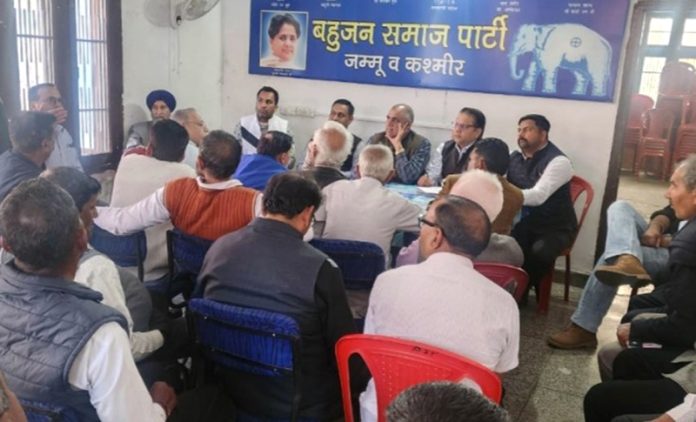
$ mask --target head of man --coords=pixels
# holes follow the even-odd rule
[[[242,153],[241,142],[229,133],[221,130],[213,130],[205,136],[199,150],[199,155],[197,161],[197,172],[207,183],[211,183],[228,180],[235,172],[240,161]]]
[[[42,178],[34,178],[26,181],[17,186],[4,200],[0,206],[0,233],[2,233],[2,247],[14,255],[17,268],[26,273],[48,276],[70,278],[74,276],[80,256],[87,247],[87,234],[81,223],[78,211],[69,194],[55,184]]]
[[[502,408],[489,400],[474,389],[458,383],[440,381],[428,383],[418,384],[405,390],[397,396],[387,409],[387,421],[392,422],[420,422],[427,421],[450,422],[458,422],[464,420],[474,422],[506,422],[510,420],[508,413]]]
[[[331,105],[331,110],[329,116],[329,120],[337,122],[341,124],[347,129],[353,121],[354,111],[355,110],[353,104],[349,100],[345,99],[338,99]]]
[[[520,118],[518,122],[518,144],[520,148],[525,155],[532,155],[547,144],[548,140],[548,134],[550,130],[550,122],[543,115],[533,114],[529,114]]]
[[[10,121],[10,136],[14,151],[28,157],[40,167],[48,158],[54,149],[53,128],[55,121],[55,117],[50,113],[29,111],[30,112],[21,112]]]
[[[503,190],[502,185],[497,177],[493,174],[483,170],[477,169],[464,172],[459,178],[450,191],[450,195],[454,195],[468,199],[480,205],[484,210],[490,221],[494,221],[502,209],[503,205]]]
[[[154,90],[149,93],[146,98],[146,104],[151,113],[152,120],[156,120],[169,119],[171,114],[176,109],[176,99],[169,91],[160,89],[161,90]]]
[[[188,142],[188,134],[185,128],[173,120],[166,119],[155,122],[151,129],[150,143],[147,148],[151,151],[152,157],[162,161],[175,162],[179,162],[183,160]]]
[[[313,161],[315,166],[329,167],[339,169],[350,153],[353,140],[352,134],[340,123],[333,121],[327,121],[318,129],[314,133],[312,140],[314,153],[315,155]]]
[[[486,121],[485,115],[479,109],[466,107],[461,109],[453,123],[451,138],[461,147],[464,147],[469,145],[482,137],[485,129]]]
[[[257,119],[261,122],[267,122],[273,117],[279,102],[279,93],[273,88],[268,86],[264,86],[257,91],[256,110]]]
[[[67,111],[64,107],[61,94],[55,84],[51,83],[42,83],[30,87],[28,93],[30,108],[33,111],[39,111],[49,113],[55,116],[57,124],[63,124],[66,120],[68,115]]]
[[[389,138],[394,138],[402,129],[404,133],[408,133],[415,118],[412,107],[407,104],[396,104],[389,109],[389,113],[387,113],[387,119],[384,130]]]
[[[72,199],[79,214],[84,228],[90,233],[94,223],[94,219],[98,216],[97,207],[98,196],[101,190],[101,184],[95,179],[74,168],[68,167],[57,167],[51,169],[45,170],[40,177],[50,181],[60,187],[68,193]]]
[[[201,116],[195,108],[187,108],[175,111],[172,115],[172,119],[174,120],[185,128],[188,134],[189,139],[199,147],[203,139],[208,132],[208,128]]]
[[[268,31],[270,47],[273,55],[277,57],[283,62],[288,62],[293,60],[295,54],[297,41],[301,35],[300,24],[290,13],[277,14],[271,18],[269,25]]]
[[[361,178],[370,177],[378,180],[384,184],[390,180],[394,172],[394,158],[390,149],[383,145],[368,145],[361,151],[358,163],[357,172]]]
[[[269,181],[263,193],[263,205],[264,217],[283,222],[291,226],[304,235],[312,224],[314,213],[321,203],[322,199],[321,191],[316,183],[295,173],[286,172],[275,175]]]
[[[691,220],[696,217],[696,154],[690,154],[687,158],[680,162],[670,178],[670,184],[665,195],[679,220]]]
[[[257,154],[268,156],[272,158],[284,166],[287,166],[290,162],[291,156],[290,152],[293,146],[293,138],[288,134],[278,131],[269,131],[262,136],[257,147]]]
[[[449,195],[434,201],[429,208],[425,216],[420,218],[421,227],[419,241],[419,248],[420,260],[425,260],[433,254],[439,252],[449,252],[472,258],[478,256],[488,245],[491,232],[491,223],[486,213],[482,207],[469,199],[453,195]]]
[[[505,142],[497,138],[485,138],[478,142],[471,152],[469,157],[468,170],[480,169],[502,176],[506,175],[509,165],[509,148]]]

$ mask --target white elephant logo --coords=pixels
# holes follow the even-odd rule
[[[523,79],[525,72],[517,69],[518,56],[532,52],[533,56],[522,85],[523,91],[534,91],[539,73],[543,75],[542,93],[557,93],[557,76],[559,68],[567,69],[574,74],[576,80],[572,95],[587,95],[588,83],[592,82],[591,96],[602,97],[607,96],[607,87],[611,64],[612,49],[609,43],[598,33],[583,25],[577,24],[564,24],[538,25],[529,24],[521,26],[516,36],[512,50],[509,55],[511,77],[516,80]]]

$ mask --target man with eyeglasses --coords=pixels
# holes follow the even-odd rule
[[[51,113],[56,119],[53,130],[53,138],[55,147],[45,164],[46,168],[61,167],[72,167],[82,171],[83,169],[80,160],[79,148],[65,128],[62,126],[67,119],[68,115],[67,111],[63,106],[62,95],[54,83],[43,83],[30,87],[28,95],[30,110]]]
[[[394,155],[394,165],[395,175],[391,182],[406,184],[416,184],[420,176],[424,175],[430,158],[431,145],[429,140],[411,129],[414,119],[414,111],[408,104],[396,104],[388,112],[385,125],[385,131],[376,134],[369,138],[368,144],[381,144],[389,147]]]
[[[490,241],[491,223],[483,208],[475,202],[456,196],[448,196],[435,200],[424,217],[420,218],[421,225],[419,242],[421,263],[409,265],[382,273],[377,279],[371,292],[364,333],[418,340],[466,356],[499,373],[506,372],[518,366],[519,338],[519,312],[513,296],[473,269],[472,259],[484,250]],[[362,421],[377,421],[374,383],[370,381],[367,389],[360,397]]]
[[[432,186],[439,185],[446,176],[453,174],[458,174],[467,169],[470,154],[474,146],[482,137],[485,129],[486,121],[485,115],[479,110],[475,108],[463,107],[452,124],[451,139],[439,145],[428,166],[427,173],[420,177],[417,184],[421,186]]]
[[[182,162],[195,169],[201,143],[208,132],[208,128],[201,116],[195,108],[186,108],[175,111],[172,115],[172,119],[174,120],[185,128],[189,137],[189,142],[186,148],[184,158]]]

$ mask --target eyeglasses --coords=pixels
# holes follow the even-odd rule
[[[459,130],[465,130],[474,127],[476,127],[476,125],[470,124],[462,124],[453,122],[452,125],[454,129]]]
[[[418,217],[418,222],[420,227],[424,226],[423,225],[423,224],[436,228],[440,228],[437,224],[426,219],[425,215],[422,215]]]

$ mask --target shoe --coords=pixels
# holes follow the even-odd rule
[[[630,285],[639,286],[644,285],[650,282],[651,278],[644,268],[639,260],[633,255],[625,254],[619,256],[613,265],[601,265],[597,266],[594,273],[599,281],[610,286]]]
[[[569,326],[562,331],[548,337],[547,342],[550,346],[561,349],[595,348],[597,345],[597,341],[595,333],[592,333],[573,323],[570,323]]]

